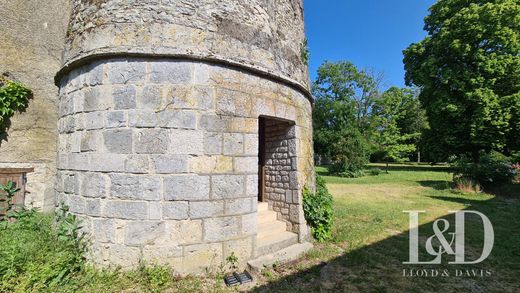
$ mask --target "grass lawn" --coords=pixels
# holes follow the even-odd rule
[[[391,165],[389,173],[352,179],[328,176],[325,168],[317,167],[317,172],[324,175],[327,185],[335,200],[335,228],[333,238],[326,243],[316,245],[304,260],[294,264],[266,270],[263,274],[267,282],[259,291],[311,292],[328,290],[338,292],[394,292],[398,291],[417,292],[520,292],[520,194],[511,194],[507,197],[498,197],[488,194],[462,194],[450,190],[451,175],[446,167]],[[441,265],[406,265],[402,263],[408,260],[409,226],[408,215],[402,210],[425,210],[420,219],[420,242],[424,251],[424,241],[433,234],[432,223],[437,218],[446,217],[454,228],[454,218],[446,215],[453,210],[476,210],[485,214],[494,225],[495,243],[491,255],[481,263],[473,265],[447,265],[454,258],[445,255]],[[467,216],[465,241],[467,260],[473,260],[479,257],[482,249],[483,234],[482,221],[477,217]],[[450,276],[425,277],[410,277],[410,269],[435,269],[442,273],[445,269]],[[467,270],[479,274],[483,272],[484,276],[456,276],[457,272],[466,274]],[[434,258],[422,251],[420,260],[426,261]]]

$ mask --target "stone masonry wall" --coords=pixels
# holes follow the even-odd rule
[[[287,225],[287,230],[298,233],[300,224],[305,225],[305,222],[300,222],[299,214],[302,207],[300,197],[297,178],[297,141],[295,135],[295,127],[291,123],[283,121],[271,119],[266,119],[266,159],[266,198],[271,208],[278,213],[278,218],[285,221]]]
[[[106,59],[77,68],[61,81],[58,132],[58,178],[56,188],[59,200],[65,203],[84,220],[86,231],[92,234],[92,260],[100,264],[117,264],[127,267],[136,266],[139,260],[170,265],[180,274],[197,273],[216,268],[233,251],[243,264],[255,255],[256,240],[258,165],[258,116],[263,115],[294,121],[294,135],[297,147],[294,160],[299,170],[294,174],[296,193],[301,197],[301,188],[313,181],[311,104],[304,95],[282,84],[231,68],[198,62],[155,59]],[[301,240],[307,236],[306,226],[302,225],[298,230]]]
[[[45,211],[52,211],[55,203],[54,185],[56,172],[56,146],[57,132],[56,128],[57,114],[58,87],[54,85],[53,78],[61,65],[61,57],[63,52],[68,19],[70,15],[68,0],[9,0],[0,2],[0,73],[9,72],[33,91],[33,98],[24,112],[15,114],[11,119],[11,125],[6,133],[0,133],[0,168],[34,168],[34,172],[27,174],[27,178],[25,202],[27,206],[38,207]]]

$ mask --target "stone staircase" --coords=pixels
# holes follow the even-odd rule
[[[298,258],[313,246],[309,243],[298,243],[298,235],[294,233],[287,231],[285,222],[278,220],[276,212],[269,210],[267,202],[258,202],[258,222],[256,259],[248,262],[250,269],[254,272],[260,272],[263,267],[272,265],[275,263],[284,263],[289,262]]]
[[[298,243],[298,235],[294,233],[286,231],[286,223],[277,219],[277,215],[275,211],[269,210],[267,202],[258,202],[258,213],[257,252],[257,256],[264,255],[275,252],[291,245]]]

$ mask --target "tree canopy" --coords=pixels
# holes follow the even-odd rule
[[[430,8],[430,13],[425,19],[425,29],[428,35],[425,39],[408,47],[404,52],[404,60],[407,84],[421,87],[420,99],[425,108],[431,128],[425,133],[437,154],[451,154],[458,155],[468,153],[478,162],[481,150],[487,151],[496,150],[508,153],[518,151],[520,144],[519,138],[520,128],[520,5],[517,0],[440,0]]]

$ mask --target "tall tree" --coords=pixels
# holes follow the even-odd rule
[[[313,85],[313,94],[316,100],[313,114],[315,138],[314,139],[316,152],[331,158],[337,171],[348,172],[359,171],[368,160],[369,148],[369,140],[373,131],[371,110],[374,103],[379,95],[378,87],[381,78],[374,78],[370,72],[358,70],[352,63],[345,61],[335,63],[325,62],[318,70],[318,76]]]
[[[378,152],[386,162],[391,161],[400,162],[409,160],[412,153],[418,150],[417,146],[421,135],[421,132],[427,125],[424,112],[418,100],[416,91],[409,88],[403,88],[391,87],[382,94],[373,107],[373,114],[376,126],[376,139],[378,148]]]
[[[498,150],[508,153],[519,149],[520,71],[520,3],[516,0],[440,0],[430,8],[430,13],[425,19],[425,26],[428,36],[420,42],[410,45],[404,52],[404,60],[407,84],[421,87],[420,99],[425,108],[431,128],[427,135],[437,152],[456,155],[467,153],[472,155],[474,162],[479,163],[481,150]]]

